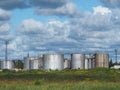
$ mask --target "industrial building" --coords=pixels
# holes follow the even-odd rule
[[[67,59],[64,59],[64,69],[70,69],[71,63],[71,61]]]
[[[85,69],[91,69],[95,67],[95,60],[94,55],[86,55],[85,58]]]
[[[43,69],[43,59],[41,58],[29,57],[25,57],[24,60],[24,69],[28,70],[37,69]]]
[[[24,61],[24,70],[36,70],[34,69],[39,70],[56,70],[71,69],[85,69],[100,68],[108,68],[109,66],[109,55],[106,53],[98,53],[91,55],[86,55],[82,53],[74,53],[69,55],[71,55],[71,59],[68,60],[67,58],[64,58],[64,54],[52,54],[48,53],[50,54],[43,54],[42,57],[25,57],[23,61]],[[13,61],[9,60],[2,60],[1,62],[0,60],[0,65],[1,69],[14,69],[14,65]]]
[[[55,70],[72,69],[84,69],[101,68],[108,68],[109,66],[109,57],[108,53],[98,53],[91,55],[86,55],[82,53],[72,53],[70,58],[72,59],[70,60],[64,58],[64,54],[50,54],[52,53],[47,54],[43,54],[43,56],[41,57],[29,57],[29,53],[28,52],[28,56],[24,58],[24,70],[33,70],[35,69],[40,70],[38,69],[47,70]],[[7,55],[8,53],[7,48],[9,41],[5,41],[5,60],[0,61],[0,68],[3,69],[9,69],[11,70],[15,68],[14,66],[15,66],[12,60],[8,60],[8,56]],[[117,61],[117,49],[115,50],[116,54],[116,63]]]
[[[0,64],[1,68],[2,69],[7,69],[11,70],[14,69],[14,65],[12,60],[4,60],[0,61],[1,66]]]

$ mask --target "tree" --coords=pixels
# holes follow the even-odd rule
[[[15,60],[14,63],[15,68],[22,69],[23,69],[23,65],[24,65],[22,61],[23,60]]]
[[[115,65],[113,63],[112,60],[112,58],[109,62],[109,68]]]

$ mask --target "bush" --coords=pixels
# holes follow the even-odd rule
[[[44,80],[42,79],[40,80],[36,80],[34,81],[34,85],[40,85],[44,84]]]
[[[13,70],[3,69],[2,72],[7,73],[15,73],[17,71]]]

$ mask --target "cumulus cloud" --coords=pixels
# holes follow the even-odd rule
[[[17,32],[19,33],[21,40],[23,51],[29,51],[33,52],[35,51],[42,52],[46,51],[45,52],[51,51],[52,52],[61,52],[65,53],[78,52],[92,53],[100,51],[106,51],[113,52],[111,49],[113,50],[115,47],[119,48],[119,44],[120,40],[118,36],[120,35],[119,31],[120,25],[119,27],[120,21],[119,14],[119,10],[115,9],[110,9],[100,6],[102,7],[97,6],[99,7],[94,7],[94,12],[92,13],[81,13],[84,14],[80,17],[82,18],[72,18],[66,21],[62,22],[54,20],[43,23],[32,19],[26,20],[24,20],[20,26],[18,26]],[[31,36],[31,33],[33,33],[35,34]],[[100,11],[99,9],[100,7]],[[28,44],[29,42],[29,46]]]
[[[22,25],[18,26],[19,29],[15,29],[17,30],[15,31],[19,33],[19,37],[21,40],[21,44],[20,42],[18,46],[23,46],[19,48],[21,49],[22,47],[23,51],[28,51],[32,52],[33,51],[37,51],[48,52],[48,50],[57,52],[58,50],[57,46],[58,47],[67,47],[67,44],[64,44],[67,42],[71,43],[73,42],[69,40],[71,39],[67,39],[67,37],[69,33],[69,27],[67,27],[65,22],[62,22],[54,20],[48,22],[44,24],[41,24],[41,22],[29,19],[22,22]],[[34,27],[30,26],[31,24],[31,23],[33,24],[31,25],[36,26]],[[28,22],[24,22],[27,21],[28,21]],[[29,45],[27,44],[30,43]],[[30,22],[31,22],[30,24],[29,22]],[[23,26],[24,24],[24,28]],[[64,39],[64,43],[63,42]]]
[[[112,10],[110,11],[112,12],[108,13],[100,14],[101,12],[96,13],[95,9],[93,13],[84,13],[83,17],[78,19],[78,18],[71,19],[68,23],[69,27],[70,25],[70,30],[71,30],[69,35],[69,39],[70,38],[76,41],[78,44],[79,45],[78,48],[81,48],[81,51],[83,47],[87,52],[92,51],[96,52],[95,51],[97,50],[98,51],[106,51],[104,50],[109,51],[111,49],[113,49],[118,47],[119,49],[119,43],[118,43],[120,40],[118,37],[120,33],[119,32],[119,28],[120,28],[118,24],[119,24],[119,15],[116,13],[120,11]],[[97,14],[94,14],[95,13]]]
[[[18,8],[22,8],[21,9],[28,7],[27,3],[25,1],[27,0],[0,0],[0,8],[10,10]]]
[[[12,50],[20,52],[18,56],[21,55],[27,55],[24,53],[31,52],[34,56],[36,53],[34,52],[41,53],[50,52],[69,53],[79,52],[92,53],[100,51],[105,51],[114,52],[110,50],[115,48],[113,47],[118,47],[119,49],[119,44],[120,40],[118,36],[120,36],[119,29],[120,28],[119,23],[119,18],[114,17],[115,15],[119,15],[116,13],[119,11],[113,11],[112,9],[112,12],[103,15],[98,13],[94,14],[94,12],[92,13],[84,13],[83,17],[81,18],[73,18],[69,20],[62,22],[54,20],[43,23],[39,21],[37,21],[33,19],[24,20],[16,29],[16,31],[18,34],[15,40],[11,43],[9,47],[12,52]]]
[[[1,23],[0,28],[0,35],[5,35],[9,33],[10,25],[9,23]]]
[[[62,6],[72,0],[30,0],[30,3],[31,5],[37,7],[35,6],[42,8],[57,8]]]
[[[11,16],[11,13],[8,11],[6,11],[2,9],[0,9],[0,21],[9,20]]]
[[[9,10],[19,8],[26,8],[28,4],[30,7],[34,7],[36,10],[35,12],[39,15],[45,15],[52,16],[50,15],[63,16],[67,16],[72,17],[65,21],[51,20],[47,22],[42,23],[44,22],[37,21],[33,19],[27,19],[22,21],[20,25],[17,26],[15,36],[13,41],[10,42],[9,47],[11,57],[14,53],[14,56],[20,57],[26,55],[25,53],[30,52],[34,55],[39,52],[39,53],[50,52],[51,52],[72,53],[77,52],[93,53],[97,51],[108,51],[112,54],[114,48],[119,48],[120,37],[119,39],[120,34],[119,30],[120,26],[120,12],[119,8],[116,8],[117,7],[119,7],[117,3],[120,1],[114,0],[99,0],[103,2],[105,6],[109,6],[108,7],[98,6],[93,8],[93,12],[86,12],[80,13],[77,9],[76,5],[69,0],[29,0],[25,1],[21,0],[1,0],[0,3],[0,7],[2,8],[0,14],[0,18],[2,18],[2,20],[9,20],[10,16],[10,12],[3,10],[5,9]],[[0,39],[4,39],[7,36],[11,37],[9,36],[11,35],[5,35],[9,33],[10,25],[7,23],[1,23],[0,21]],[[14,5],[16,4],[12,2],[16,2],[20,5]],[[115,8],[107,8],[109,7],[115,7]],[[5,5],[10,4],[7,6]]]
[[[18,9],[16,8],[21,9],[23,9],[33,7],[35,9],[35,13],[38,15],[47,15],[62,16],[73,16],[71,17],[75,16],[79,16],[80,14],[80,13],[77,9],[75,4],[70,0],[0,0],[0,8],[8,10]]]
[[[98,0],[100,1],[106,6],[112,8],[120,8],[120,0]]]
[[[98,14],[98,13],[103,15],[111,13],[111,9],[110,11],[108,8],[100,6],[95,7],[93,8],[94,12],[94,14]]]
[[[79,11],[77,9],[75,4],[71,3],[67,3],[63,5],[63,6],[55,8],[42,8],[38,7],[36,10],[36,13],[39,15],[50,15],[63,16],[68,16],[72,17],[79,16],[81,15]]]
[[[43,26],[41,22],[38,22],[33,19],[28,19],[30,20],[24,20],[18,28],[17,26],[17,31],[18,31],[25,34],[37,34],[42,32],[42,30]]]

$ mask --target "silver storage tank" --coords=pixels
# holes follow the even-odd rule
[[[30,68],[30,58],[29,57],[25,57],[24,60],[24,68],[25,70],[29,70]]]
[[[71,69],[84,69],[85,67],[85,54],[71,54]]]
[[[43,58],[39,58],[39,69],[43,69]]]
[[[28,70],[33,69],[42,69],[43,67],[43,59],[42,58],[32,57],[25,57],[24,60],[24,69]]]
[[[70,69],[70,60],[65,59],[64,62],[64,69]]]
[[[95,67],[100,68],[98,67],[104,68],[108,68],[109,66],[109,55],[106,53],[99,53],[95,54]]]
[[[91,68],[95,68],[95,58],[93,58],[91,62]]]
[[[90,70],[92,67],[92,59],[88,59],[89,67]]]
[[[39,69],[39,59],[33,59],[35,60],[30,60],[30,69]]]
[[[94,58],[94,56],[92,55],[86,55],[85,62],[85,69],[89,69],[94,68],[95,64],[94,61],[95,63]]]
[[[60,70],[64,69],[64,55],[62,54],[44,54],[43,57],[43,68],[46,70],[51,70],[49,69],[54,70]]]
[[[89,67],[88,58],[85,58],[85,69],[89,69]]]
[[[1,69],[11,69],[9,70],[14,69],[14,65],[12,60],[6,60],[8,61],[4,60],[2,61],[1,62]]]

